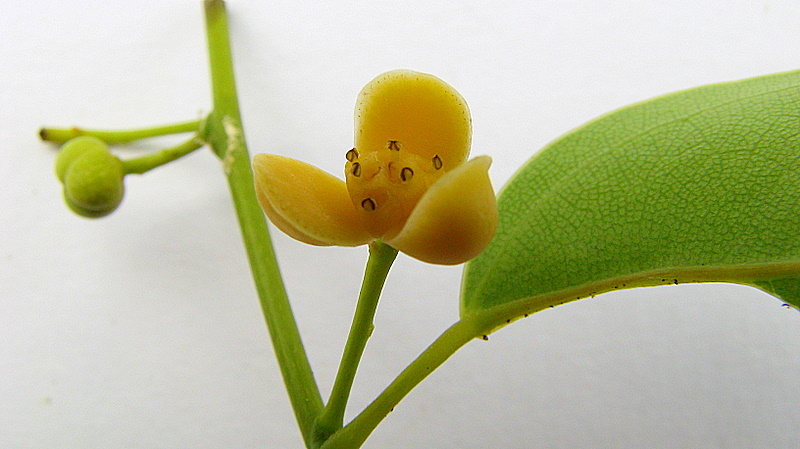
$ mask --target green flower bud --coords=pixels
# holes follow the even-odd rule
[[[103,141],[95,137],[87,136],[81,136],[72,139],[65,143],[60,149],[55,162],[55,171],[59,180],[63,183],[65,178],[67,169],[72,162],[79,156],[88,151],[101,152],[109,153],[108,145]]]
[[[94,138],[79,137],[68,142],[61,151],[56,162],[56,174],[64,185],[64,195],[66,203],[73,211],[82,216],[90,218],[98,218],[109,214],[117,208],[123,198],[124,190],[123,178],[125,174],[122,162],[115,156],[111,154],[104,142]]]

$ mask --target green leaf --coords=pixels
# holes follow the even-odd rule
[[[498,195],[500,218],[498,233],[487,249],[465,267],[461,307],[462,318],[472,317],[499,327],[514,318],[555,305],[620,288],[694,282],[730,282],[756,286],[795,306],[800,306],[800,70],[687,90],[626,107],[595,120],[563,136],[532,157]]]

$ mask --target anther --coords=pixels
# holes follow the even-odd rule
[[[409,167],[405,167],[400,171],[400,176],[401,180],[405,182],[410,180],[413,176],[414,174],[413,170]]]
[[[434,168],[437,170],[441,169],[443,165],[443,163],[441,159],[438,155],[435,155],[432,160]]]
[[[390,140],[387,145],[389,150],[400,151],[401,142],[394,140]]]
[[[356,162],[352,164],[351,172],[354,177],[360,177],[362,172],[360,163]]]
[[[374,201],[370,198],[366,198],[361,202],[361,206],[366,210],[369,211],[373,211],[376,209],[376,205]]]
[[[359,156],[358,151],[354,148],[353,148],[346,152],[346,159],[351,162],[355,161]]]

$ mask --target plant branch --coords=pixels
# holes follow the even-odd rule
[[[234,78],[225,6],[222,0],[205,0],[206,25],[211,72],[214,111],[209,118],[206,128],[206,136],[214,151],[222,161],[228,180],[261,306],[277,358],[295,415],[307,446],[311,445],[314,422],[322,409],[322,400],[303,346],[280,273],[264,215],[257,202],[250,159],[246,146],[242,127]]]

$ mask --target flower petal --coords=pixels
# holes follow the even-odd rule
[[[357,151],[363,155],[389,148],[414,154],[444,173],[466,161],[471,146],[471,118],[466,102],[454,88],[433,75],[407,70],[394,70],[380,75],[367,84],[359,94],[356,107],[356,130],[355,143]]]
[[[384,242],[409,255],[425,262],[448,265],[463,263],[477,256],[490,242],[495,232],[498,219],[496,197],[488,175],[491,159],[487,156],[479,156],[447,173],[434,184],[430,188],[416,205],[402,230],[395,236],[384,237]]]
[[[344,181],[313,166],[291,158],[268,154],[259,154],[254,157],[253,163],[256,190],[261,207],[274,225],[293,238],[309,244],[321,246],[357,246],[375,240],[365,229],[351,201]]]

